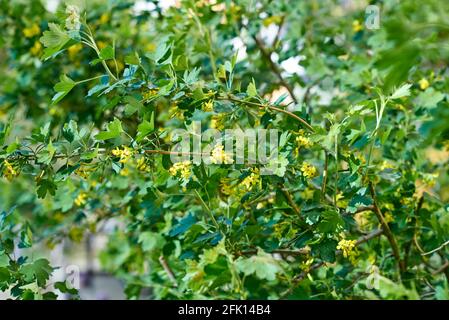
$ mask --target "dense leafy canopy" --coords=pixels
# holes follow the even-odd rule
[[[370,30],[364,25],[366,1],[313,1],[225,0],[177,1],[169,7],[166,1],[141,1],[149,10],[139,10],[134,1],[118,0],[61,3],[54,14],[40,1],[0,1],[0,127],[1,193],[0,236],[0,289],[19,299],[54,299],[59,292],[78,296],[61,281],[49,288],[48,281],[53,270],[47,260],[14,255],[17,249],[43,244],[51,248],[65,238],[77,243],[90,233],[100,232],[109,220],[117,224],[99,258],[103,268],[125,281],[127,298],[140,298],[144,288],[152,288],[152,297],[167,299],[191,298],[274,299],[448,299],[449,219],[448,190],[449,121],[447,64],[449,26],[445,19],[449,4],[439,0],[420,1],[400,0],[371,1],[380,8],[380,28]],[[276,129],[280,130],[276,170],[270,175],[261,175],[262,164],[172,162],[169,155],[176,138],[171,135],[175,129],[193,130],[194,120],[206,128]]]

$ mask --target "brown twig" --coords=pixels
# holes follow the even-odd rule
[[[308,248],[301,248],[296,250],[288,249],[278,249],[272,250],[267,253],[272,254],[278,254],[290,256],[297,256],[306,255],[310,253],[310,249]],[[252,250],[247,250],[241,251],[236,253],[236,256],[240,256],[251,255],[257,254],[257,249],[250,249]]]
[[[312,132],[314,132],[315,131],[312,126],[303,119],[295,114],[287,110],[270,105],[254,102],[236,99],[231,97],[226,97],[222,98],[218,97],[218,99],[227,100],[238,103],[242,103],[251,106],[262,108],[266,108],[286,114],[291,117],[302,123],[305,126]]]
[[[370,181],[369,185],[369,189],[373,200],[374,212],[381,225],[385,235],[387,238],[393,251],[393,254],[398,264],[399,269],[401,273],[406,271],[406,267],[403,260],[401,258],[399,248],[395,238],[379,207],[373,184]]]
[[[261,40],[256,36],[253,36],[253,38],[262,55],[263,58],[265,59],[273,73],[275,74],[279,81],[281,85],[285,87],[289,93],[292,99],[297,105],[298,101],[295,96],[291,87],[287,82],[282,76],[280,68],[275,64],[271,58],[271,56],[270,52],[265,46]]]
[[[292,195],[290,193],[287,188],[284,187],[286,186],[280,185],[280,189],[286,199],[288,204],[291,206],[295,213],[299,216],[302,221],[303,219],[301,215],[301,211],[300,209],[293,199]]]
[[[174,287],[178,287],[177,281],[175,276],[174,274],[163,255],[162,254],[159,258],[159,261],[161,265],[166,273],[171,282],[173,283]]]

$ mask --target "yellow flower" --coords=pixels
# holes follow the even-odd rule
[[[250,191],[256,186],[260,184],[260,177],[259,170],[258,168],[254,168],[251,170],[251,174],[243,179],[243,180],[240,184],[247,190],[245,191]]]
[[[13,180],[14,177],[18,176],[19,173],[18,172],[7,160],[4,160],[4,167],[3,174],[6,178],[6,179],[10,181]]]
[[[318,173],[317,168],[312,165],[304,161],[300,169],[304,177],[311,179],[312,178],[316,177]]]
[[[42,49],[42,45],[39,41],[35,41],[35,42],[32,48],[30,48],[30,53],[35,56],[37,56],[41,53]]]
[[[312,143],[307,137],[303,136],[298,136],[297,135],[296,140],[298,147],[303,147],[308,148],[312,146]]]
[[[336,196],[336,201],[337,207],[344,208],[348,205],[348,200],[345,200],[345,198],[342,192],[339,192]]]
[[[75,174],[85,179],[87,179],[89,177],[91,170],[88,168],[82,166],[75,170]]]
[[[41,31],[39,26],[35,23],[33,25],[27,28],[24,28],[22,31],[25,37],[30,38],[35,37],[33,36],[39,35]]]
[[[229,196],[234,194],[236,190],[236,189],[231,186],[230,181],[232,181],[228,178],[222,178],[220,181],[221,191],[223,194]]]
[[[148,166],[146,162],[145,158],[141,157],[143,158],[141,158],[137,161],[137,165],[136,166],[137,170],[141,171],[145,171],[144,172],[148,170]]]
[[[425,78],[421,78],[423,79],[419,80],[419,83],[418,81],[421,90],[423,90],[427,89],[430,85],[429,81]]]
[[[128,161],[132,155],[132,150],[127,147],[128,146],[123,146],[123,150],[118,147],[111,152],[113,155],[120,158],[119,162],[124,164],[128,162]]]
[[[354,249],[356,244],[356,240],[347,240],[344,239],[340,240],[336,248],[342,251],[344,257],[347,258],[352,256],[355,254]]]
[[[109,14],[107,13],[103,13],[100,17],[100,23],[102,24],[106,24],[109,20]]]
[[[81,192],[74,201],[75,205],[77,206],[81,206],[85,204],[86,203],[87,195],[86,193],[82,192]]]
[[[385,160],[381,163],[380,168],[381,171],[387,169],[394,169],[395,167],[394,165]]]
[[[186,161],[174,163],[172,167],[169,169],[169,173],[173,176],[178,176],[178,174],[181,178],[186,180],[190,178],[192,165],[191,161],[188,160]]]
[[[224,125],[225,118],[224,115],[220,114],[212,117],[210,125],[212,129],[213,128],[219,130],[223,130],[225,126]]]
[[[359,20],[354,20],[352,24],[352,28],[354,32],[358,32],[362,30],[363,28]]]
[[[212,150],[212,154],[210,158],[212,163],[217,164],[223,164],[221,163],[228,164],[232,164],[234,160],[229,155],[225,153],[224,148],[224,146],[220,144],[221,145],[214,146],[216,147]]]
[[[259,210],[265,207],[266,206],[266,202],[260,202],[256,205],[256,209]]]
[[[81,50],[82,49],[82,45],[78,43],[73,45],[68,48],[69,59],[73,61],[74,60],[75,60],[78,54]]]
[[[100,50],[104,49],[107,45],[107,43],[103,41],[101,41],[101,40],[97,42],[97,45]]]
[[[129,174],[129,170],[128,168],[124,168],[118,173],[122,176],[128,176]]]
[[[212,112],[213,110],[213,100],[209,100],[209,101],[203,103],[202,106],[203,111],[208,112]]]
[[[149,43],[145,46],[145,49],[150,52],[154,52],[155,51],[157,47],[155,43],[151,42]]]
[[[142,94],[142,95],[145,100],[147,100],[153,97],[158,94],[158,89],[150,89],[146,91]]]

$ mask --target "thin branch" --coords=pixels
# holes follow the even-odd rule
[[[312,132],[314,132],[315,131],[312,126],[303,119],[295,114],[287,110],[283,109],[273,106],[265,104],[254,102],[242,100],[230,97],[218,97],[218,99],[231,101],[233,102],[245,104],[249,106],[252,106],[262,108],[267,108],[286,114],[291,117],[302,123],[305,126]]]
[[[393,234],[380,209],[378,205],[377,199],[374,188],[372,183],[370,181],[369,186],[371,196],[373,200],[374,212],[381,225],[385,235],[390,243],[390,245],[393,251],[393,254],[398,264],[400,272],[405,272],[406,268],[404,262],[401,258],[399,248],[394,235]]]
[[[446,246],[449,245],[449,240],[445,242],[438,247],[428,252],[422,253],[423,256],[429,255],[438,251],[442,249]]]
[[[310,249],[306,248],[301,248],[296,250],[286,249],[277,249],[269,251],[268,253],[273,254],[279,254],[284,255],[297,256],[306,255],[310,253]],[[252,255],[257,254],[257,249],[253,249],[251,250],[247,250],[241,251],[236,253],[237,256]]]
[[[166,273],[171,282],[173,283],[174,287],[178,287],[178,284],[175,276],[167,261],[166,260],[162,254],[159,258],[159,261],[161,265]]]
[[[253,38],[262,55],[263,58],[265,59],[273,73],[275,74],[279,81],[281,85],[285,87],[286,88],[295,104],[298,104],[298,101],[295,96],[291,87],[287,82],[282,76],[280,68],[275,64],[271,58],[271,55],[269,51],[265,46],[261,40],[256,36],[253,36]]]
[[[299,216],[302,221],[303,219],[301,215],[301,211],[297,204],[295,202],[292,196],[286,187],[282,185],[279,186],[281,187],[280,189],[285,197],[287,201],[287,203],[291,206],[295,213]]]

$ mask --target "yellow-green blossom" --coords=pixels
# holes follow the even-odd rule
[[[306,162],[303,162],[300,169],[304,177],[311,179],[312,178],[316,177],[318,173],[317,168],[312,165]]]
[[[419,80],[419,83],[418,81],[421,90],[423,90],[427,89],[430,85],[429,81],[425,78],[421,78],[423,79]]]
[[[118,147],[111,152],[113,155],[120,158],[119,162],[124,164],[128,162],[128,161],[132,155],[132,150],[126,146],[122,146],[124,147],[121,149]]]
[[[39,35],[41,31],[39,26],[35,23],[33,25],[27,28],[24,28],[22,31],[25,37],[30,38],[35,37],[33,36]]]
[[[82,192],[81,192],[74,201],[75,205],[78,206],[82,206],[86,203],[87,195],[86,193]]]
[[[354,250],[356,244],[356,240],[349,240],[343,239],[341,240],[340,240],[337,246],[337,249],[341,250],[344,257],[346,258],[350,257],[355,253]]]
[[[173,176],[179,176],[184,179],[189,179],[191,175],[192,163],[188,160],[186,161],[174,163],[172,167],[169,169],[169,173]]]
[[[223,144],[222,146],[220,143],[219,145],[215,146],[213,150],[212,149],[212,154],[210,158],[211,162],[215,164],[223,164],[221,163],[227,164],[231,164],[234,162],[232,158],[232,157],[225,153]]]

